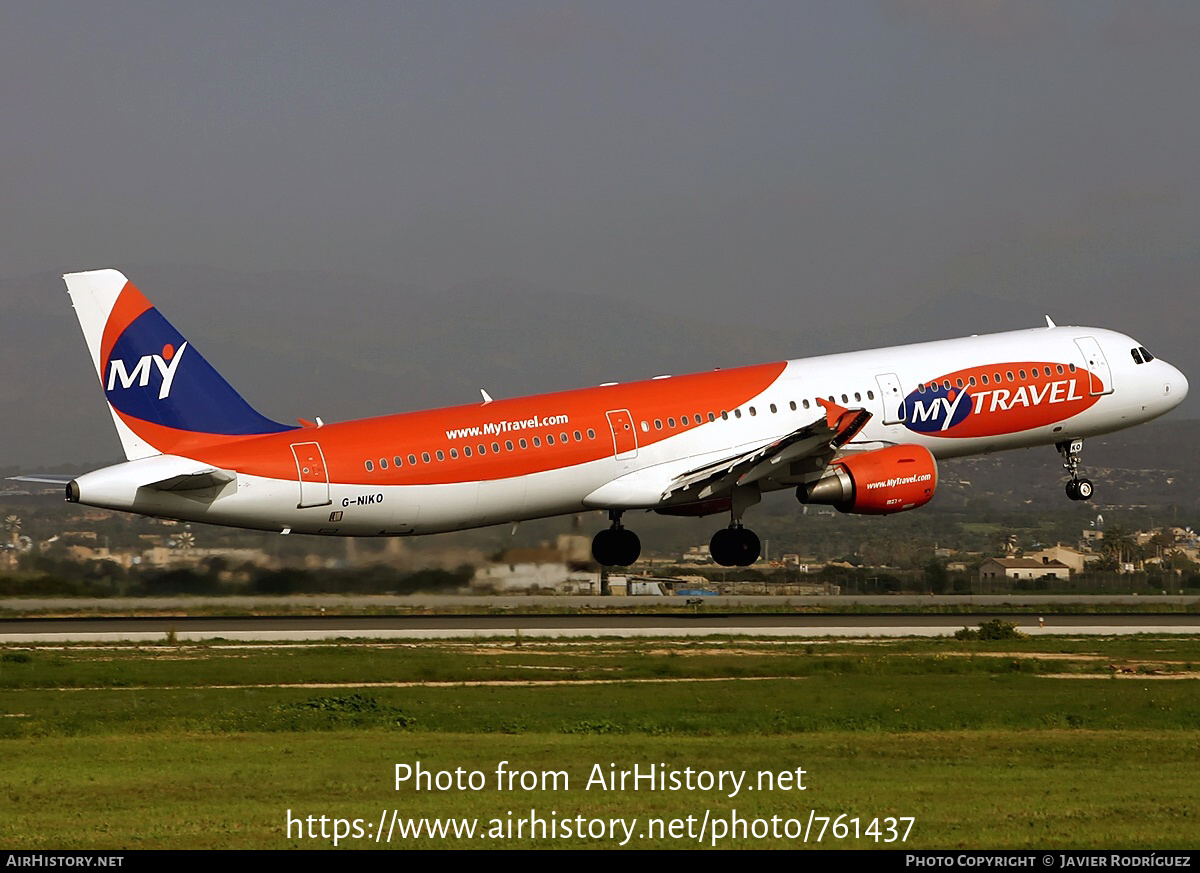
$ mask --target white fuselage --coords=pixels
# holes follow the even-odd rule
[[[1111,330],[1053,327],[792,360],[774,366],[670,378],[311,428],[236,441],[220,448],[143,458],[78,477],[78,502],[160,516],[268,530],[359,536],[425,534],[595,509],[661,508],[665,489],[677,476],[791,433],[826,414],[817,399],[872,413],[870,421],[843,450],[850,453],[888,445],[919,444],[939,459],[1049,444],[1111,432],[1156,418],[1178,405],[1188,393],[1187,379],[1174,367],[1158,359],[1143,361],[1138,342]],[[175,477],[197,476],[207,468],[232,473],[227,481],[203,480],[205,487],[147,487]],[[309,454],[315,459],[316,474],[303,465]],[[789,486],[768,479],[761,490]]]

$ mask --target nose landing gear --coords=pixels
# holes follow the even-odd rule
[[[1082,438],[1057,443],[1056,448],[1064,460],[1063,466],[1071,477],[1067,483],[1065,489],[1068,498],[1074,501],[1090,500],[1094,493],[1093,483],[1088,479],[1079,477],[1080,456],[1083,446]]]

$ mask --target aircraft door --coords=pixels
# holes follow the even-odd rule
[[[902,424],[905,420],[904,396],[899,379],[895,373],[877,374],[876,379],[880,392],[883,409],[882,421],[886,425]]]
[[[1089,373],[1095,378],[1089,380],[1090,386],[1090,394],[1094,396],[1112,393],[1113,389],[1111,370],[1099,344],[1093,336],[1075,338],[1075,342],[1082,353]]]
[[[328,473],[320,446],[315,442],[291,444],[291,449],[296,462],[300,489],[300,497],[299,508],[329,505],[331,501],[330,497]]]
[[[613,435],[615,458],[619,460],[627,460],[637,457],[638,447],[633,418],[627,409],[607,411],[606,415]]]

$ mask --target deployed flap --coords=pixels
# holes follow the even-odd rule
[[[782,437],[743,453],[716,461],[677,476],[662,494],[662,500],[679,503],[688,500],[704,500],[730,492],[735,487],[749,485],[769,477],[785,478],[791,475],[791,465],[798,461],[809,460],[814,470],[823,469],[842,446],[856,435],[872,416],[864,409],[851,410],[818,398],[817,403],[826,408],[826,415]]]

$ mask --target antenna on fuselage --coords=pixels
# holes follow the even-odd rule
[[[1058,327],[1053,321],[1049,315],[1045,315],[1046,324],[1048,329],[1052,329]]]

